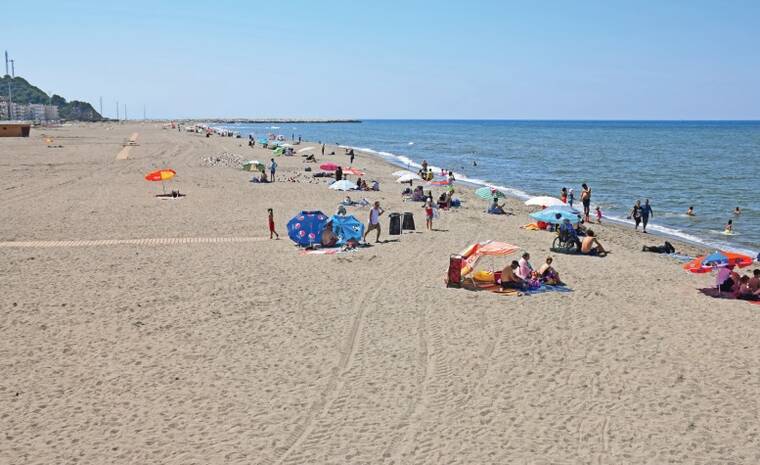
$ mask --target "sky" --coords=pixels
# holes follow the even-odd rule
[[[129,118],[141,118],[145,106],[147,118],[216,117],[302,117],[432,119],[760,119],[760,1],[716,1],[460,1],[249,1],[235,0],[133,1],[123,2],[39,0],[32,3],[8,2],[3,6],[0,47],[16,60],[16,73],[47,92],[91,102],[96,108],[102,96],[104,116],[115,116],[116,101],[127,105]]]

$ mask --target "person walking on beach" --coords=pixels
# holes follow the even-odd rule
[[[269,166],[271,182],[275,182],[275,175],[277,167],[277,163],[275,161],[273,157],[271,160],[270,166]]]
[[[434,212],[432,202],[429,198],[425,203],[424,207],[426,215],[426,228],[428,231],[432,231],[432,228]]]
[[[355,155],[355,154],[353,149],[350,149],[349,153],[350,161],[350,165],[351,167],[354,161]]]
[[[653,212],[650,203],[649,199],[646,199],[643,207],[641,207],[641,214],[643,230],[643,233],[647,233],[646,229],[649,221],[650,216],[653,217]]]
[[[367,235],[373,230],[377,230],[376,243],[380,242],[379,238],[381,233],[380,218],[384,211],[380,206],[380,202],[375,200],[373,208],[370,210],[369,217],[369,224],[367,229],[365,232],[363,240],[366,242]]]
[[[590,223],[590,214],[591,190],[587,184],[583,182],[582,186],[581,199],[583,205],[583,209],[584,217],[585,222]]]
[[[325,144],[322,144],[321,149],[321,155],[324,156],[325,152]]]
[[[275,227],[273,214],[273,210],[274,209],[270,208],[266,211],[268,211],[268,224],[270,235],[270,240],[273,239],[273,236],[276,236],[276,239],[279,240],[279,234],[275,231]]]
[[[637,200],[631,211],[628,216],[628,219],[633,219],[635,223],[635,230],[637,230],[641,222],[642,216],[642,209],[641,205],[640,200]]]
[[[597,206],[596,209],[596,213],[597,223],[600,224],[602,223],[603,214],[599,206]]]

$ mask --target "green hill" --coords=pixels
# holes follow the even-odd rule
[[[8,74],[0,78],[0,96],[7,97],[8,82],[11,81],[13,102],[20,104],[51,104],[59,107],[59,116],[63,119],[70,120],[93,121],[100,121],[104,119],[88,102],[73,100],[75,101],[68,102],[62,97],[58,95],[49,96],[42,90],[20,77],[11,78]]]

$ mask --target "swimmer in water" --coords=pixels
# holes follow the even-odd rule
[[[737,206],[734,211],[734,215],[736,216],[740,216],[741,215],[741,211],[740,207]]]
[[[733,234],[733,220],[729,219],[727,223],[724,228],[724,233],[727,234]]]
[[[694,207],[692,206],[690,206],[687,211],[686,214],[688,216],[696,216],[694,212]]]

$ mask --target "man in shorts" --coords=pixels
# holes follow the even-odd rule
[[[377,231],[376,243],[380,242],[379,238],[381,233],[381,228],[379,218],[385,211],[380,207],[380,202],[375,200],[373,208],[370,210],[369,217],[369,223],[363,238],[365,242],[368,234],[373,230]]]
[[[607,252],[596,238],[593,230],[588,230],[587,235],[582,242],[581,253],[586,255],[605,256]]]

